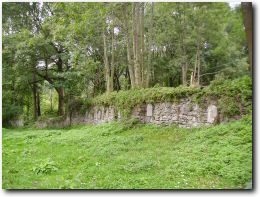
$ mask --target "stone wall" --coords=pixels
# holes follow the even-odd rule
[[[24,122],[23,119],[18,119],[14,120],[10,120],[9,123],[12,127],[23,127],[24,126]]]
[[[145,123],[158,124],[156,125],[164,124],[168,125],[171,124],[175,124],[180,127],[184,127],[188,128],[201,126],[206,125],[215,124],[218,120],[219,115],[217,109],[216,102],[204,103],[203,105],[199,105],[195,103],[188,99],[181,99],[179,103],[167,102],[142,104],[134,107],[131,114],[131,117],[134,117],[140,120],[140,122]],[[101,106],[95,106],[90,109],[84,114],[80,114],[76,112],[73,113],[63,121],[58,121],[54,123],[49,122],[44,125],[64,126],[68,126],[74,124],[80,124],[84,123],[89,124],[99,124],[114,121],[120,120],[122,118],[121,114],[119,110],[112,106],[107,107]]]
[[[208,122],[207,123],[208,114],[207,109],[203,109],[198,106],[198,104],[191,103],[190,101],[186,100],[182,100],[179,104],[167,102],[163,103],[147,104],[146,107],[145,114],[141,115],[142,116],[141,121],[145,123],[160,124],[175,124],[180,126],[181,127],[194,127],[207,124]]]
[[[158,124],[156,125],[164,124],[168,125],[171,124],[175,124],[181,127],[190,128],[205,125],[215,124],[219,120],[219,116],[217,107],[216,102],[211,102],[200,105],[197,104],[188,99],[182,99],[177,103],[169,102],[153,103],[143,104],[135,106],[132,111],[131,116],[140,120],[140,122],[145,123]],[[101,106],[95,106],[87,110],[85,114],[81,114],[77,112],[73,112],[67,117],[63,119],[55,120],[48,120],[44,122],[39,122],[37,126],[42,128],[50,126],[53,127],[63,127],[75,124],[100,124],[108,122],[115,121],[122,119],[121,114],[119,110],[112,106],[107,107]]]

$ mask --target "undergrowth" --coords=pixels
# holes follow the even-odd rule
[[[97,126],[89,125],[79,125],[64,129],[57,130],[45,129],[3,129],[2,167],[2,188],[7,189],[134,189],[223,189],[245,188],[252,179],[252,118],[246,115],[243,119],[215,126],[190,129],[179,128],[172,126],[140,125],[135,119],[124,123],[109,123]]]

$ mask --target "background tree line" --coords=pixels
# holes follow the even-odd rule
[[[3,3],[3,37],[3,80],[2,84],[3,94],[3,122],[22,115],[29,119],[37,120],[40,115],[64,115],[68,109],[69,103],[78,98],[91,98],[102,93],[137,88],[146,88],[156,86],[176,87],[180,85],[187,86],[205,86],[215,79],[230,79],[250,74],[251,70],[252,59],[248,58],[248,50],[241,6],[231,8],[228,3],[106,3],[10,3]]]

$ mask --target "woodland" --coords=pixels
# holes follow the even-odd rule
[[[253,179],[252,126],[253,96],[253,42],[252,3],[184,2],[3,2],[2,7],[2,165],[2,189],[252,189]],[[208,106],[211,99],[217,102],[213,109],[219,113],[211,124],[194,124],[190,127],[182,128],[177,124],[145,124],[139,120],[130,116],[136,106],[147,104],[146,113],[157,103],[175,102],[178,110],[184,108],[176,104],[184,98],[193,102],[194,106]],[[92,124],[85,122],[71,124],[72,113],[79,114],[85,117],[88,109],[92,109],[97,106],[117,108],[123,117],[101,124]],[[70,126],[54,127],[50,121],[66,121],[69,116]],[[206,119],[212,114],[209,107],[203,112]],[[203,119],[196,112],[190,119]],[[193,105],[184,109],[193,114]],[[180,114],[177,110],[176,114],[168,114],[169,119],[173,115],[179,118]],[[46,127],[38,126],[45,121]]]
[[[40,118],[63,116],[69,111],[69,107],[76,100],[89,100],[99,95],[122,90],[132,90],[153,87],[176,87],[180,86],[197,87],[204,87],[209,85],[212,80],[219,80],[234,79],[245,76],[252,76],[252,24],[250,20],[250,7],[238,5],[232,8],[228,3],[161,3],[157,2],[127,3],[35,3],[3,3],[2,62],[2,72],[3,124],[8,125],[9,120],[23,118],[28,124]]]

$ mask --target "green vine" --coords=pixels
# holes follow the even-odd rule
[[[233,80],[213,81],[208,87],[204,88],[195,88],[180,86],[176,88],[168,87],[157,87],[149,88],[135,89],[124,91],[114,92],[103,94],[94,98],[90,101],[88,101],[88,108],[90,105],[95,106],[113,106],[117,108],[120,112],[123,117],[128,117],[131,113],[134,107],[141,104],[163,102],[179,102],[183,98],[189,98],[193,101],[201,105],[205,104],[206,101],[214,100],[218,100],[218,106],[222,114],[228,117],[236,115],[241,115],[241,113],[248,113],[252,108],[252,79],[248,76],[247,76]]]

